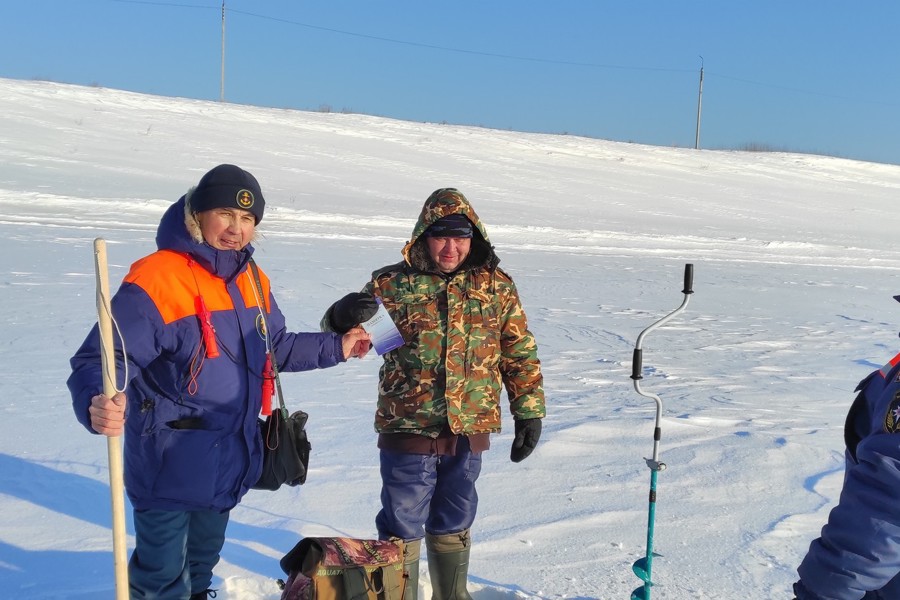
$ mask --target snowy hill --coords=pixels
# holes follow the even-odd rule
[[[900,254],[895,241],[900,219],[892,209],[900,193],[900,167],[797,154],[700,151],[336,114],[310,113],[141,95],[113,90],[0,79],[0,246],[9,263],[0,280],[5,313],[0,386],[0,590],[15,599],[112,597],[113,584],[106,443],[76,423],[65,386],[69,359],[95,319],[92,240],[106,238],[114,288],[132,261],[154,250],[155,229],[162,212],[214,165],[233,161],[257,175],[268,202],[257,258],[273,279],[276,296],[294,330],[315,330],[323,310],[339,296],[362,287],[372,269],[397,261],[424,199],[437,187],[461,188],[485,222],[504,267],[516,279],[544,367],[548,410],[542,441],[534,455],[519,465],[508,461],[511,421],[485,457],[470,574],[473,599],[626,599],[639,582],[629,567],[644,554],[654,407],[631,388],[631,356],[638,333],[681,302],[683,265],[695,264],[694,295],[686,312],[644,341],[644,388],[664,398],[661,458],[669,467],[659,475],[653,597],[661,600],[787,597],[797,565],[837,499],[842,473],[842,423],[857,380],[898,351]],[[288,404],[309,411],[313,469],[306,485],[273,493],[253,491],[234,512],[216,582],[220,600],[277,599],[278,559],[303,535],[373,536],[380,484],[372,424],[379,359],[375,356],[320,372],[285,375]]]

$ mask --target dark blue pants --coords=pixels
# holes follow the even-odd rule
[[[471,453],[467,438],[460,437],[455,456],[423,455],[384,450],[380,452],[382,487],[381,495],[382,507],[376,518],[376,526],[380,539],[398,537],[408,541],[422,538],[426,532],[433,535],[441,535],[460,532],[472,526],[477,510],[478,498],[475,485],[481,470],[482,460],[481,453]]]
[[[187,600],[192,595],[208,589],[211,583],[213,567],[217,564],[225,539],[225,532],[229,516],[229,512],[205,511],[134,510],[134,521],[136,545],[129,563],[129,582],[132,600]]]

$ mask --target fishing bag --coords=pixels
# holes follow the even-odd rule
[[[263,466],[259,480],[253,485],[253,489],[268,490],[275,491],[283,485],[296,486],[305,483],[306,479],[311,448],[305,428],[309,416],[306,412],[299,410],[289,415],[279,394],[280,406],[275,408],[265,420],[257,419],[263,443]]]
[[[268,325],[263,310],[264,292],[256,263],[251,258],[250,266],[256,286],[266,338],[266,362],[263,375],[262,403],[264,407],[276,391],[278,404],[273,410],[262,410],[267,415],[265,419],[257,419],[263,447],[263,463],[259,480],[251,487],[263,490],[277,490],[283,485],[295,486],[305,483],[306,479],[311,448],[305,428],[309,414],[299,410],[290,415],[286,407],[280,381],[278,366],[268,338]]]
[[[403,575],[403,542],[399,540],[369,540],[340,537],[303,538],[282,560],[279,565],[288,577],[280,600],[402,600],[406,581]]]

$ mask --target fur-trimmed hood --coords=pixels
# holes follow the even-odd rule
[[[467,217],[474,227],[470,253],[460,269],[465,270],[482,267],[492,270],[496,268],[499,262],[484,226],[469,202],[463,194],[454,188],[441,188],[432,193],[424,204],[409,241],[401,251],[406,263],[417,270],[425,272],[439,272],[428,251],[424,236],[425,231],[439,219],[452,214],[461,214]]]
[[[169,207],[162,217],[157,231],[156,240],[158,250],[167,250],[190,255],[205,269],[228,281],[233,280],[245,269],[254,251],[252,243],[239,250],[217,250],[204,241],[196,215],[191,209],[189,198],[195,188],[191,188],[187,193]]]

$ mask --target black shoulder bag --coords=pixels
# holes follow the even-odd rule
[[[259,479],[252,489],[277,490],[283,485],[296,486],[305,483],[311,447],[305,428],[309,414],[299,410],[290,415],[284,403],[277,364],[268,339],[269,334],[267,322],[265,318],[265,298],[256,264],[251,260],[250,265],[258,292],[260,308],[266,328],[266,345],[271,364],[271,372],[262,374],[264,378],[273,377],[279,403],[265,419],[259,419],[259,428],[263,446],[263,468]]]

